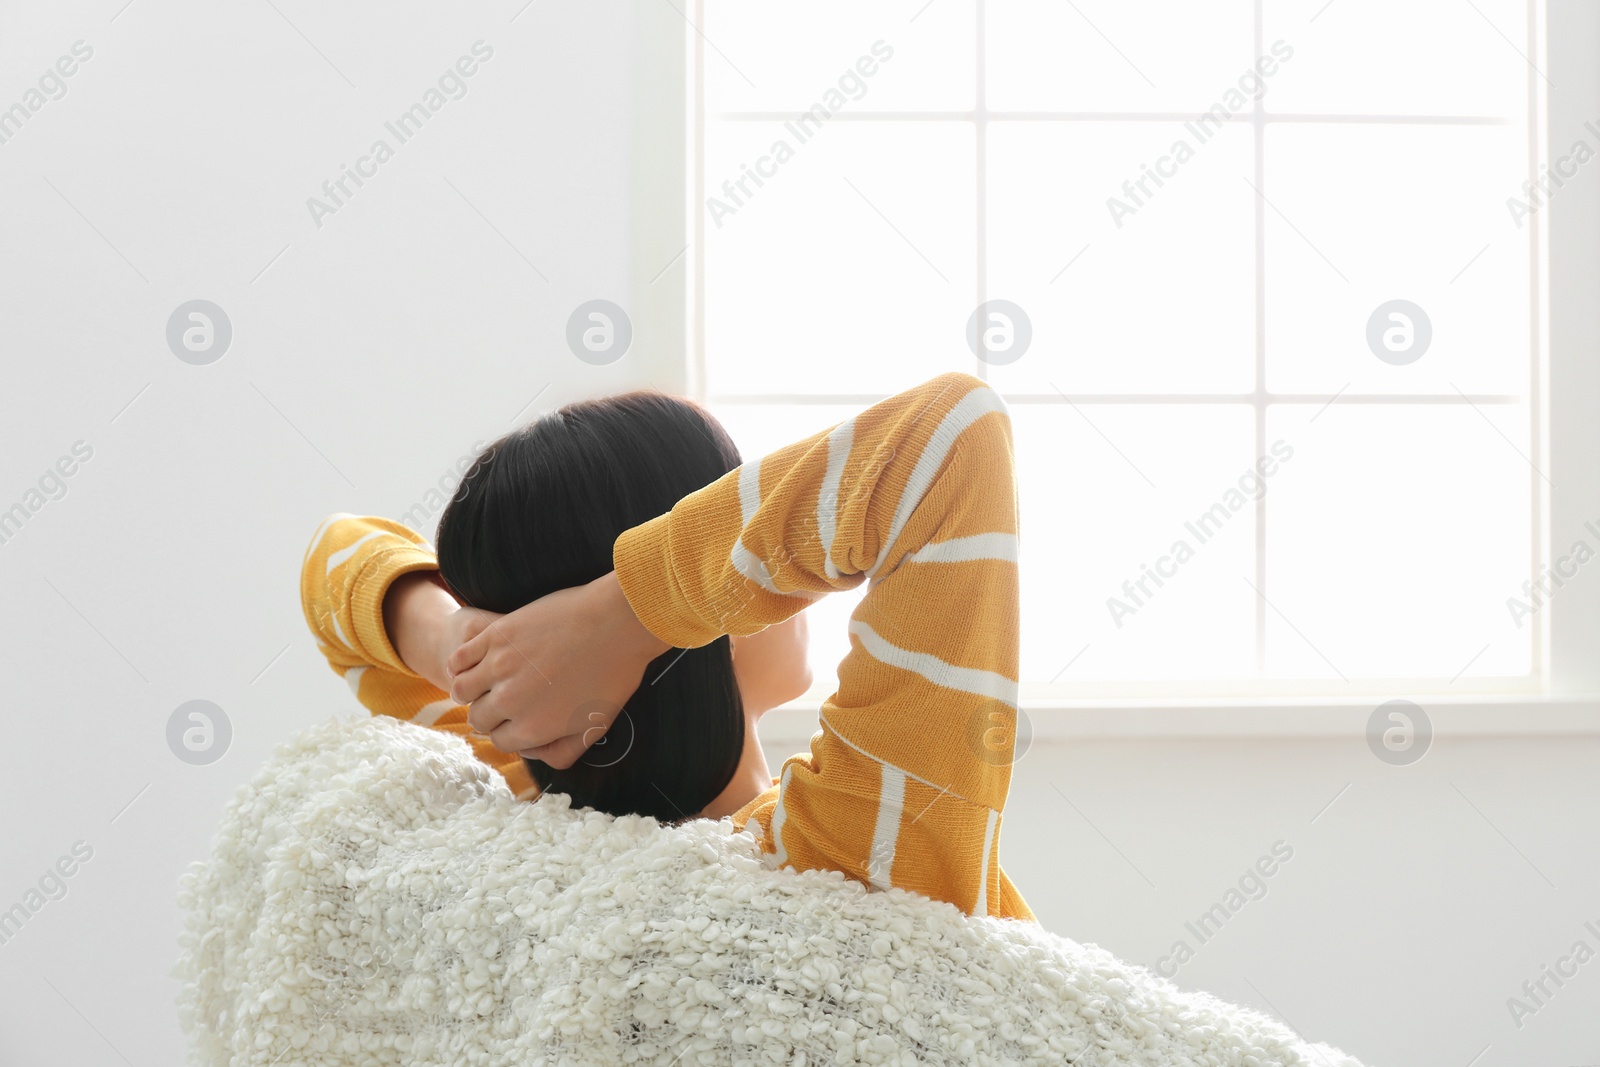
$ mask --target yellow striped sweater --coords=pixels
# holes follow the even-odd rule
[[[974,376],[952,372],[880,402],[844,423],[744,465],[681,501],[668,513],[625,532],[614,543],[613,563],[633,611],[656,636],[676,647],[698,647],[724,634],[747,635],[790,617],[826,592],[870,584],[849,625],[851,649],[838,668],[838,690],[821,705],[821,726],[808,752],[787,759],[774,785],[733,816],[736,827],[751,830],[779,865],[836,870],[874,887],[900,886],[951,903],[970,914],[1034,918],[998,862],[1001,814],[1008,792],[1017,700],[1018,646],[1017,508],[1009,418],[998,394]],[[382,596],[397,576],[436,565],[430,546],[416,533],[388,520],[334,515],[318,529],[301,573],[303,608],[324,654],[367,708],[459,734],[525,798],[537,793],[520,758],[498,750],[466,725],[466,709],[404,666],[382,630]]]

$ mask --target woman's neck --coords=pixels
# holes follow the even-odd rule
[[[735,813],[772,786],[772,777],[757,732],[758,716],[746,713],[743,751],[736,769],[727,786],[699,815],[703,818],[719,819]]]

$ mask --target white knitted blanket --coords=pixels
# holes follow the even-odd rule
[[[1269,1017],[1169,983],[1092,945],[1081,945],[1026,922],[966,917],[954,907],[899,890],[872,892],[836,873],[771,870],[751,836],[709,819],[667,828],[650,819],[572,810],[560,795],[524,804],[455,737],[381,717],[313,727],[283,747],[228,806],[212,854],[184,876],[180,1012],[198,1063],[234,1067],[425,1065],[963,1064],[1198,1065],[1361,1067],[1331,1047],[1309,1044]]]

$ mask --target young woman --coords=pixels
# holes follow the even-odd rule
[[[1017,512],[1009,420],[999,395],[972,375],[949,373],[879,403],[837,426],[744,465],[719,425],[695,405],[645,392],[571,405],[495,442],[475,462],[440,520],[438,556],[416,532],[382,519],[333,515],[315,535],[302,571],[302,604],[323,653],[370,710],[463,735],[523,798],[565,791],[575,805],[672,819],[725,816],[754,834],[777,866],[831,869],[878,888],[897,886],[949,902],[969,913],[1031,920],[1031,912],[996,860],[1016,713],[1018,638]],[[817,597],[866,582],[870,589],[850,621],[851,646],[808,753],[791,757],[773,780],[755,738],[756,719],[809,685],[801,611]]]

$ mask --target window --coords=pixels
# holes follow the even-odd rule
[[[1549,481],[1543,440],[1541,191],[1526,184],[1542,177],[1543,5],[1522,0],[1163,3],[933,1],[865,11],[842,3],[774,6],[704,0],[691,37],[691,383],[752,455],[843,418],[873,399],[950,368],[985,376],[1011,403],[1023,497],[1024,696],[1270,693],[1527,692],[1543,685],[1546,611],[1532,579],[1545,575]],[[811,609],[819,681],[843,653],[848,597]]]

